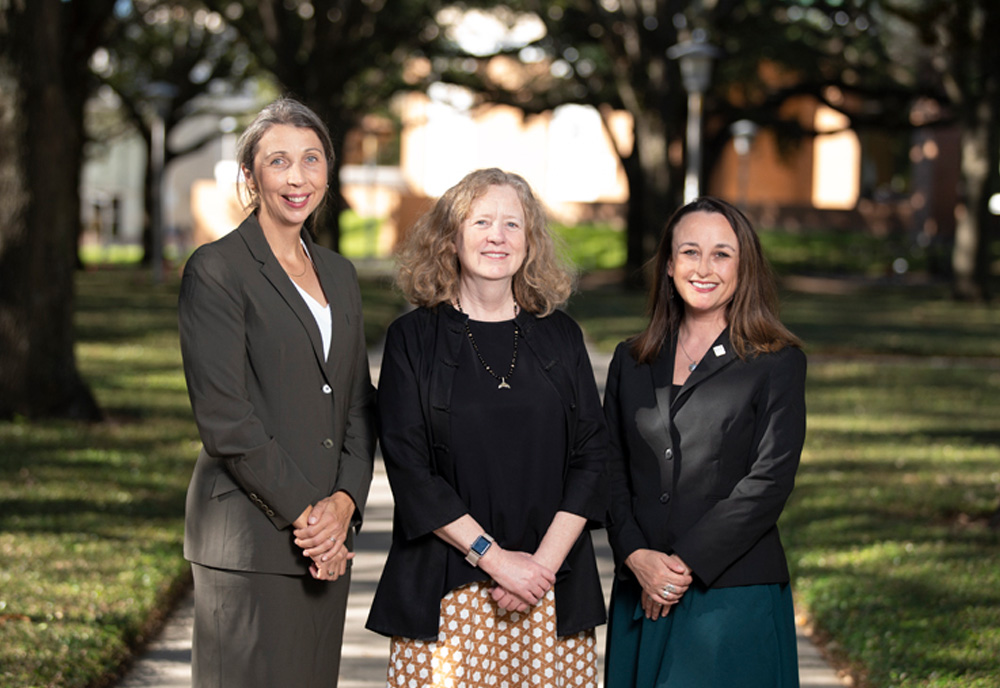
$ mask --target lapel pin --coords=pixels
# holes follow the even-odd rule
[[[725,355],[726,351],[723,345],[717,345],[712,349],[716,357],[720,357]]]

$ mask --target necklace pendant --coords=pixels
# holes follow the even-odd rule
[[[694,372],[698,364],[696,362],[688,365],[688,368],[690,372]]]
[[[506,383],[505,378],[501,378],[500,384],[499,384],[497,388],[500,389],[511,389],[510,384]]]

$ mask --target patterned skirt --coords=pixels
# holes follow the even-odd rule
[[[491,597],[491,585],[486,582],[476,582],[456,588],[442,598],[438,640],[428,641],[392,637],[387,682],[388,688],[517,688],[524,686],[543,688],[596,688],[598,683],[595,634],[593,629],[564,637],[556,637],[555,594],[550,590],[543,599],[526,613],[510,612],[499,608]]]

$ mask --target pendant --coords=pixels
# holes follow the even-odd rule
[[[505,378],[501,378],[500,384],[498,385],[498,389],[511,389],[510,384],[506,383]]]
[[[688,368],[690,372],[694,372],[698,364],[697,362],[688,365]]]

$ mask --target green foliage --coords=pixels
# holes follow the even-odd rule
[[[626,233],[608,225],[586,225],[568,226],[557,224],[551,228],[563,244],[566,252],[566,256],[580,273],[619,268],[625,263],[626,253]]]
[[[177,276],[171,275],[165,284],[153,287],[146,272],[122,266],[85,271],[78,277],[77,352],[81,373],[89,381],[108,419],[92,426],[66,422],[0,422],[0,607],[0,685],[10,688],[106,686],[135,646],[143,640],[188,580],[188,566],[182,557],[184,495],[199,445],[182,372],[176,321]],[[382,280],[362,279],[368,344],[377,343],[390,319],[398,314],[401,300]]]

